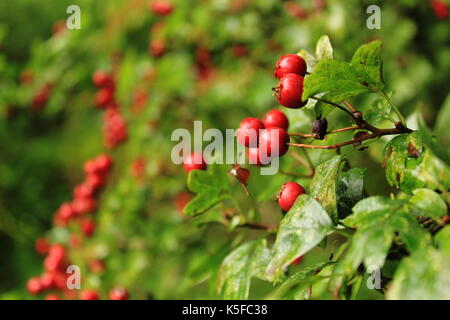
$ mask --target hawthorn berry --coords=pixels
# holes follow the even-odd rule
[[[289,136],[285,130],[277,127],[272,127],[274,128],[270,128],[262,130],[259,136],[259,149],[266,152],[267,156],[271,157],[272,156],[282,156],[288,151],[289,147],[287,143],[290,141]]]
[[[35,246],[36,252],[42,255],[44,255],[48,253],[50,246],[50,245],[47,239],[43,237],[36,239],[35,244]]]
[[[207,165],[203,157],[203,155],[198,153],[192,152],[184,158],[183,163],[184,169],[186,172],[190,172],[192,170],[206,170]]]
[[[448,18],[449,14],[449,9],[447,4],[441,0],[435,0],[431,2],[432,7],[437,18],[441,20],[444,20]]]
[[[271,128],[276,127],[280,128],[284,130],[287,130],[289,125],[289,121],[285,114],[281,111],[277,109],[273,109],[275,110],[268,111],[264,116],[263,121],[265,128]]]
[[[112,300],[128,300],[128,294],[127,290],[121,287],[115,287],[109,291],[109,299]]]
[[[247,151],[247,155],[250,164],[254,164],[258,166],[262,166],[266,165],[269,161],[269,157],[265,157],[262,153],[260,149],[261,148],[256,147],[254,148],[248,148]]]
[[[114,98],[114,92],[111,88],[107,87],[103,88],[102,88],[96,93],[95,102],[95,106],[98,108],[107,108]]]
[[[94,221],[89,219],[85,220],[84,219],[81,223],[81,228],[84,234],[89,237],[92,236],[95,231],[96,227],[96,225]]]
[[[151,55],[156,58],[160,58],[165,52],[165,41],[162,39],[158,38],[151,41],[151,42],[149,45],[148,50]]]
[[[108,108],[105,113],[105,122],[103,130],[104,136],[104,143],[107,148],[112,149],[118,145],[126,140],[128,136],[127,126],[125,120],[117,107],[113,108]]]
[[[296,200],[301,194],[305,194],[306,193],[304,188],[300,185],[294,182],[288,182],[284,184],[283,185],[278,194],[278,203],[283,210],[285,211],[289,211]]]
[[[61,300],[59,296],[55,294],[48,294],[45,298],[45,300]]]
[[[106,87],[113,88],[114,86],[114,80],[112,76],[108,73],[102,70],[98,70],[93,74],[92,79],[92,81],[95,86],[99,88]]]
[[[162,16],[166,16],[172,13],[173,9],[173,7],[172,3],[166,0],[155,0],[150,2],[152,12],[158,15]]]
[[[238,142],[243,145],[247,147],[258,147],[258,138],[261,130],[265,128],[264,123],[260,120],[256,118],[249,117],[241,121],[239,128],[236,133]]]
[[[280,79],[287,75],[291,73],[299,75],[303,77],[306,73],[307,67],[305,60],[297,54],[288,54],[281,57],[277,62],[274,72],[275,76]]]
[[[303,87],[303,82],[304,78],[298,74],[290,73],[283,76],[279,82],[278,87],[274,88],[274,94],[280,104],[286,107],[295,109],[303,107],[307,102],[302,101]]]
[[[83,198],[76,198],[73,200],[71,205],[76,215],[82,215],[93,212],[96,208],[96,200],[90,197],[85,197]]]
[[[29,293],[34,294],[39,294],[42,290],[42,286],[39,278],[37,277],[31,277],[27,282],[26,286]]]
[[[80,292],[80,300],[99,300],[99,294],[95,291],[91,289],[85,289]]]

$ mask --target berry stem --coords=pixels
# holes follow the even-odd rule
[[[349,126],[351,127],[346,127],[329,131],[325,134],[327,135],[335,133],[337,133],[354,130],[361,129],[359,126]],[[304,138],[310,138],[315,136],[313,134],[295,133],[288,133],[289,136],[296,136]]]

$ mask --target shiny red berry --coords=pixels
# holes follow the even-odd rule
[[[192,170],[206,170],[207,165],[202,155],[202,154],[197,153],[193,152],[186,156],[183,161],[184,171],[189,172]]]
[[[275,76],[280,79],[286,75],[292,73],[299,75],[303,77],[306,73],[307,67],[305,60],[297,54],[288,54],[281,57],[277,62],[274,72]]]
[[[281,208],[285,211],[289,211],[295,202],[298,197],[299,196],[306,193],[304,188],[300,185],[294,182],[289,182],[284,184],[278,194],[278,202]]]
[[[289,125],[289,121],[285,114],[282,111],[275,109],[266,113],[263,119],[263,122],[266,128],[271,128],[276,127],[281,128],[285,130],[287,130]]]
[[[262,166],[266,165],[270,162],[270,158],[267,154],[262,152],[260,148],[256,147],[254,148],[248,148],[247,151],[247,156],[250,164],[253,164],[258,166]]]
[[[240,126],[236,133],[238,142],[243,145],[247,147],[258,147],[258,139],[260,131],[265,128],[265,127],[262,121],[256,118],[249,117],[241,121]]]
[[[286,107],[295,109],[300,108],[306,104],[306,102],[302,101],[303,87],[303,77],[296,74],[291,73],[284,76],[279,82],[278,87],[274,88],[274,94],[280,104]]]
[[[288,150],[289,146],[287,144],[289,141],[289,136],[286,131],[282,129],[277,127],[278,128],[269,128],[261,131],[259,138],[259,148],[263,150],[260,151],[265,151],[267,155],[271,157],[274,156],[281,156],[285,154]]]
[[[109,299],[112,300],[128,300],[128,294],[127,290],[121,287],[116,287],[112,289],[111,289],[109,293]]]

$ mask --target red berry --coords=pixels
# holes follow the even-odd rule
[[[112,101],[113,103],[114,96],[114,92],[111,88],[107,87],[104,87],[99,90],[96,95],[95,99],[95,103],[96,107],[101,108],[106,108]]]
[[[291,73],[299,75],[303,77],[306,73],[307,68],[305,60],[297,54],[288,54],[281,57],[277,62],[274,72],[275,76],[280,79],[286,75]]]
[[[96,207],[96,202],[93,198],[89,197],[84,197],[86,198],[75,198],[72,202],[72,207],[76,215],[82,215],[88,213],[90,213],[94,211]]]
[[[197,153],[193,152],[185,157],[183,161],[184,171],[189,172],[192,170],[206,170],[207,165],[204,159],[202,154]]]
[[[265,154],[263,154],[260,148],[256,147],[254,148],[248,148],[247,151],[247,155],[250,164],[254,164],[258,166],[263,166],[269,163],[270,159],[270,157]]]
[[[45,298],[45,300],[61,300],[59,296],[55,294],[48,294]]]
[[[112,300],[128,300],[128,291],[121,287],[116,287],[112,289],[111,289],[109,293],[109,299]]]
[[[92,81],[94,85],[100,88],[102,87],[106,87],[113,88],[114,86],[114,80],[112,76],[108,73],[102,70],[99,70],[94,73],[92,77]]]
[[[95,158],[95,160],[96,166],[98,171],[103,172],[108,172],[112,165],[112,160],[110,156],[106,154],[101,154]]]
[[[285,211],[289,211],[296,200],[301,194],[305,194],[306,193],[304,188],[300,185],[294,182],[289,182],[284,184],[278,194],[278,202],[281,208]]]
[[[63,259],[66,255],[66,251],[63,245],[59,244],[54,244],[50,247],[49,252],[49,256],[51,256],[59,259]]]
[[[94,259],[88,265],[90,271],[94,273],[102,273],[105,269],[105,265],[103,261],[102,260]]]
[[[96,226],[95,222],[94,221],[89,219],[90,220],[83,220],[81,223],[81,228],[84,234],[89,237],[95,232]]]
[[[79,198],[92,197],[94,193],[94,188],[90,185],[86,183],[83,183],[75,187],[73,194],[75,198]]]
[[[103,185],[104,181],[104,175],[95,173],[91,173],[93,174],[88,174],[88,177],[87,175],[85,183],[88,187],[89,186],[95,190],[97,190]]]
[[[170,14],[173,10],[173,6],[172,3],[166,0],[155,0],[151,2],[151,8],[152,12],[158,15],[162,16],[166,16]]]
[[[263,122],[266,128],[270,128],[275,127],[281,128],[285,130],[287,130],[289,125],[289,121],[285,114],[282,111],[275,109],[266,113],[263,119]]]
[[[433,8],[435,14],[438,19],[443,20],[448,18],[449,14],[449,9],[447,5],[447,4],[440,0],[433,0],[431,4]]]
[[[37,277],[31,277],[27,282],[26,286],[29,293],[34,294],[39,294],[42,290],[42,286],[39,278]]]
[[[165,41],[162,39],[158,38],[151,41],[151,42],[148,49],[149,53],[156,58],[158,58],[162,56],[165,52]]]
[[[303,77],[296,74],[291,73],[284,76],[279,82],[278,87],[274,89],[275,91],[274,93],[279,103],[284,106],[290,108],[300,108],[307,103],[302,101],[303,87]]]
[[[76,213],[75,213],[74,209],[70,203],[63,203],[59,208],[57,212],[57,216],[61,219],[60,220],[66,223],[72,218],[74,217]]]
[[[50,245],[47,239],[42,237],[43,238],[40,238],[36,239],[35,246],[36,252],[37,252],[42,255],[44,255],[48,253]]]
[[[41,275],[40,280],[41,285],[43,290],[48,290],[53,288],[55,284],[54,274],[56,273],[52,272],[45,272],[45,273]]]
[[[236,133],[238,142],[243,145],[247,147],[258,147],[258,138],[261,130],[265,128],[263,122],[256,118],[249,117],[244,119],[240,124],[240,126]]]
[[[85,289],[80,292],[80,300],[99,300],[99,294],[95,291],[91,289]]]
[[[288,150],[289,146],[287,144],[289,141],[289,136],[286,131],[280,128],[276,127],[277,128],[269,128],[261,131],[259,138],[259,148],[263,151],[265,150],[266,154],[271,157],[272,156],[281,156],[285,154]]]

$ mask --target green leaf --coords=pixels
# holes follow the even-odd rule
[[[311,196],[305,194],[298,197],[293,206],[281,221],[273,249],[273,257],[266,269],[266,276],[271,281],[278,281],[283,274],[283,270],[294,260],[299,256],[303,255],[318,244],[327,234],[331,229],[333,223],[327,213],[317,200]]]
[[[421,133],[416,131],[410,134],[403,134],[394,138],[386,145],[384,155],[384,163],[387,181],[391,186],[396,187],[407,193],[412,193],[413,190],[425,187],[432,189],[447,190],[445,185],[449,180],[449,169],[447,165],[433,154],[430,150],[424,147],[423,138]]]
[[[414,253],[409,257],[403,259],[395,273],[391,286],[387,293],[387,298],[391,300],[420,300],[427,299],[435,300],[450,299],[450,273],[447,271],[450,270],[450,255],[430,247],[423,250],[420,250]]]
[[[435,192],[431,190],[421,188],[423,189],[417,189],[413,191],[413,195],[409,201],[417,210],[414,212],[416,216],[422,216],[431,217],[440,223],[442,216],[446,215],[447,211],[447,206],[444,200]]]
[[[439,249],[444,252],[445,252],[450,255],[450,225],[447,225],[439,231],[435,236],[434,241]]]
[[[308,285],[314,280],[314,276],[324,268],[334,262],[328,261],[326,262],[321,262],[315,265],[306,268],[294,274],[287,279],[276,288],[266,299],[277,299],[286,298],[286,293],[294,287]],[[296,300],[303,299],[299,297],[298,291],[301,291],[301,287],[300,290],[296,289]]]
[[[341,172],[338,176],[337,181],[337,206],[340,219],[344,217],[350,213],[353,206],[363,198],[364,186],[364,176],[367,169],[353,168],[345,172]]]
[[[378,40],[377,41],[373,41],[365,45],[360,46],[355,53],[352,59],[351,64],[354,70],[359,82],[365,86],[369,87],[372,92],[380,92],[383,90],[384,86],[382,75],[382,61],[381,52],[382,42]]]
[[[237,300],[243,300],[248,298],[252,276],[262,276],[263,266],[265,266],[270,256],[270,251],[266,247],[266,243],[265,238],[248,242],[241,245],[230,253],[223,261],[218,274],[218,292],[223,293],[224,299]]]
[[[341,156],[335,156],[327,161],[321,164],[316,168],[314,177],[312,179],[310,186],[310,192],[311,196],[318,200],[324,208],[328,213],[334,222],[337,222],[338,218],[338,213],[336,197],[336,184],[338,173],[343,157]]]
[[[351,240],[348,250],[343,258],[336,267],[340,271],[341,275],[331,282],[335,288],[339,288],[344,278],[342,274],[347,277],[351,277],[356,271],[362,262],[367,267],[374,264],[380,268],[384,265],[387,254],[390,248],[395,235],[398,234],[399,238],[406,246],[410,252],[421,250],[431,244],[431,236],[418,224],[410,210],[410,206],[407,200],[396,200],[384,197],[378,196],[368,198],[361,201],[353,208],[353,214],[349,216],[342,221],[346,226],[357,229]]]
[[[327,35],[323,35],[318,41],[316,45],[316,56],[317,60],[329,59],[333,59],[333,49],[331,45],[329,37]]]
[[[367,122],[374,126],[378,125],[387,120],[391,121],[390,115],[392,111],[392,107],[390,103],[383,97],[379,97],[364,113],[364,117]],[[389,98],[393,95],[392,94],[388,94]]]
[[[326,94],[320,98],[337,103],[340,103],[349,98],[357,95],[372,92],[380,92],[385,88],[382,80],[381,41],[375,41],[362,46],[355,52],[351,63],[342,62],[331,59],[324,59],[318,62],[314,68],[314,72],[305,78],[303,94],[302,98],[305,100],[319,94]],[[333,107],[320,102],[316,103],[316,116],[324,116],[331,111]]]
[[[229,181],[226,175],[226,167],[219,165],[210,165],[206,171],[196,170],[192,170],[189,174],[187,184],[189,190],[198,194],[184,207],[184,213],[191,216],[204,212],[223,200],[227,198],[229,189]]]

